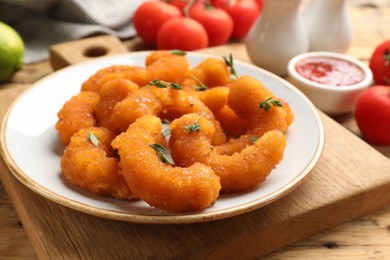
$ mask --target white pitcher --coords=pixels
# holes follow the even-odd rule
[[[245,41],[249,57],[253,63],[260,67],[279,75],[284,77],[287,73],[287,65],[290,59],[296,55],[308,51],[309,43],[308,38],[299,13],[301,0],[265,0],[263,9],[261,13],[250,30]]]
[[[303,12],[302,18],[306,27],[309,39],[309,51],[329,51],[343,53],[347,51],[352,42],[352,26],[348,14],[346,0],[311,0]]]

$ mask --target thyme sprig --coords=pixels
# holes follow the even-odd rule
[[[204,91],[210,88],[208,87],[197,77],[193,75],[189,76],[194,79],[199,85],[198,86],[194,86],[195,90],[198,91]]]
[[[170,165],[174,165],[174,164],[167,155],[167,151],[166,150],[161,144],[155,143],[153,144],[149,144],[149,146],[155,150],[159,158],[162,162],[167,164]]]
[[[175,49],[173,50],[171,50],[170,53],[178,56],[185,56],[186,54],[186,52],[184,51],[179,50]]]
[[[201,127],[199,123],[200,118],[201,118],[206,114],[204,113],[199,116],[199,117],[193,124],[185,126],[184,128],[187,130],[188,130],[189,134],[192,134],[194,132],[198,132],[199,134]]]
[[[177,83],[173,83],[160,80],[153,80],[149,82],[148,85],[153,86],[160,88],[170,88],[178,90],[182,89],[182,87],[181,85]]]
[[[229,67],[231,75],[235,78],[238,78],[239,77],[234,67],[234,62],[232,53],[231,55],[230,53],[229,58],[223,57],[224,60],[227,66]]]
[[[252,143],[253,144],[259,139],[255,136],[253,136],[250,138]]]
[[[265,111],[269,111],[271,107],[271,105],[269,104],[271,104],[276,107],[280,107],[282,106],[282,102],[276,99],[275,100],[272,96],[263,101],[259,103],[259,107],[260,109],[264,109]]]
[[[99,141],[95,134],[91,132],[89,132],[88,137],[89,141],[94,145],[97,146],[99,145]]]

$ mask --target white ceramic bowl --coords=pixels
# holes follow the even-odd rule
[[[291,59],[288,64],[288,80],[305,94],[313,103],[319,109],[328,114],[340,114],[349,112],[354,110],[356,101],[359,95],[372,84],[373,78],[372,73],[368,66],[357,59],[347,55],[333,52],[308,52],[306,53],[300,54]],[[350,84],[333,85],[332,83],[319,82],[318,80],[305,77],[297,71],[297,65],[302,64],[302,60],[306,61],[319,58],[323,60],[327,60],[339,62],[340,61],[344,63],[343,72],[333,74],[329,74],[328,79],[334,81],[339,77],[346,76],[352,71],[364,73],[363,74],[360,81]]]

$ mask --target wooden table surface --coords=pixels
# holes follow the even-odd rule
[[[387,207],[374,214],[366,216],[342,225],[325,232],[284,247],[274,252],[262,257],[262,259],[311,259],[315,258],[322,259],[390,259],[390,208]],[[390,1],[383,0],[371,1],[357,1],[349,1],[350,12],[355,32],[355,38],[348,54],[366,62],[371,54],[375,46],[386,39],[390,39]],[[37,257],[12,204],[0,182],[0,259],[33,259]],[[13,77],[12,81],[1,86],[2,90],[19,93],[21,89],[26,88],[32,83],[46,75],[50,74],[52,70],[48,61],[26,66]],[[353,119],[353,115],[349,114],[334,119],[360,137],[359,131]],[[146,48],[136,39],[124,42],[129,50],[138,50]],[[373,146],[386,156],[390,159],[390,146]],[[242,42],[228,44],[232,48],[242,52],[243,47]],[[390,174],[385,172],[382,174]]]

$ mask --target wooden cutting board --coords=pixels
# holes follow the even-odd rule
[[[357,217],[373,212],[390,204],[390,160],[347,130],[332,119],[320,112],[326,135],[325,147],[321,159],[306,180],[295,190],[283,198],[263,208],[236,217],[205,223],[178,225],[150,225],[121,222],[99,218],[75,211],[56,204],[32,192],[15,179],[1,160],[0,167],[0,176],[5,187],[27,232],[33,246],[39,258],[48,259],[68,258],[75,259],[106,259],[149,258],[153,257],[164,258],[182,258],[186,257],[247,259],[262,255],[296,241]],[[91,46],[84,41],[52,46],[52,64],[61,58],[58,68],[80,61],[77,56]],[[233,44],[228,46],[203,50],[203,52],[225,56],[232,52],[238,60],[249,61],[241,44]],[[25,89],[25,87],[0,90],[0,120],[12,100]],[[91,40],[96,48],[102,38]]]

